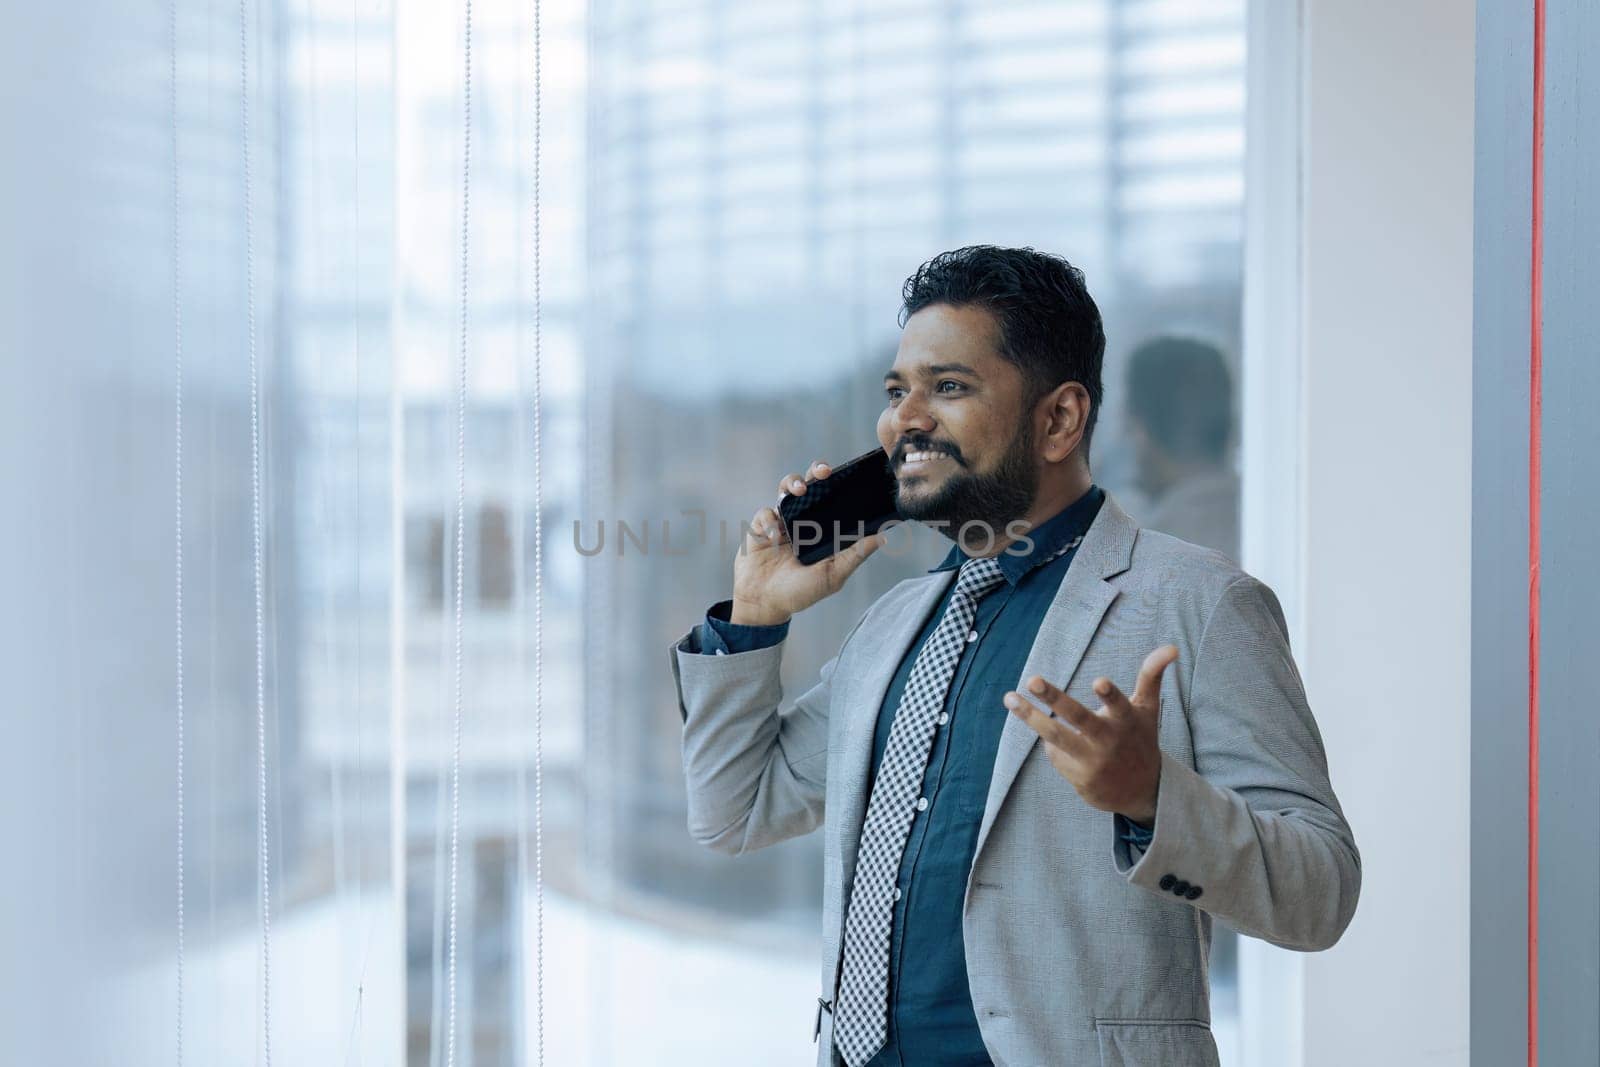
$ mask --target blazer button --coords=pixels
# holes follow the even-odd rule
[[[1172,892],[1176,895],[1183,896],[1187,894],[1191,887],[1189,883],[1185,880],[1180,879],[1172,888]]]
[[[1162,876],[1159,882],[1159,886],[1162,891],[1171,891],[1177,882],[1175,875],[1169,873]]]
[[[1185,894],[1186,898],[1190,900],[1194,900],[1198,898],[1202,895],[1202,887],[1196,885],[1190,887]]]

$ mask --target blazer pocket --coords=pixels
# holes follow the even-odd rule
[[[1099,1046],[1101,1067],[1220,1067],[1217,1049],[1209,1024],[1202,1020],[1187,1019],[1153,1020],[1097,1019],[1095,1023]]]

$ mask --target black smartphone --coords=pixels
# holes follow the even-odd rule
[[[884,449],[878,448],[834,468],[827,478],[809,482],[803,495],[785,494],[779,505],[779,516],[802,564],[810,565],[877,531],[888,522],[900,517],[895,506],[896,481]]]

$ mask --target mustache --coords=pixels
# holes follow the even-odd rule
[[[934,442],[930,440],[922,440],[904,441],[897,445],[893,457],[893,462],[897,466],[904,462],[905,457],[909,452],[924,451],[937,451],[945,453],[960,465],[965,465],[965,461],[958,447],[952,443],[946,442]]]

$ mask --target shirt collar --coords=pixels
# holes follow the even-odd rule
[[[1003,550],[997,558],[1002,574],[1013,587],[1026,575],[1057,555],[1058,551],[1088,530],[1104,498],[1104,490],[1092,484],[1077,500],[1028,532],[1034,547],[1026,554],[1017,554]],[[971,557],[957,544],[953,545],[944,560],[927,573],[935,573],[958,568]]]

